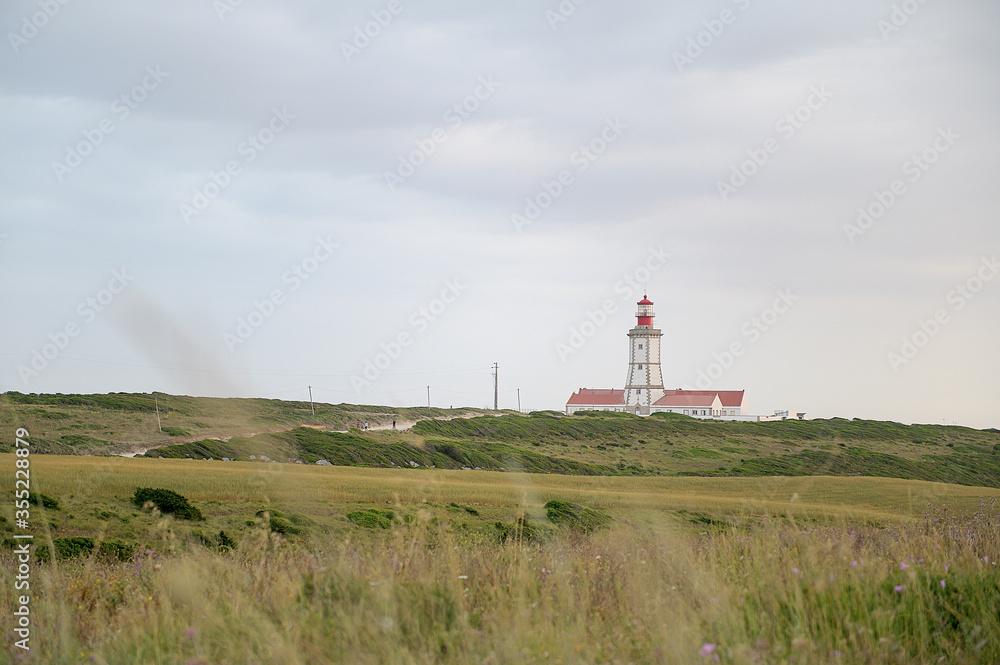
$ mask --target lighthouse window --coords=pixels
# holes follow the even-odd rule
[[[638,349],[642,349],[643,348],[643,344],[641,343],[638,344]]]
[[[640,365],[638,365],[638,369],[641,370],[643,369],[643,367],[640,363]]]

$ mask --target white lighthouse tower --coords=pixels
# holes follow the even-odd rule
[[[663,383],[660,362],[660,345],[661,331],[653,327],[653,304],[646,295],[638,302],[637,325],[628,332],[630,348],[629,370],[625,388],[625,402],[627,410],[647,416],[650,412],[650,407],[664,395]]]

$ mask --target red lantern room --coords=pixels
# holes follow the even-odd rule
[[[655,315],[652,309],[653,301],[652,303],[644,293],[643,299],[637,303],[638,307],[637,315],[637,326],[653,326],[653,318]]]

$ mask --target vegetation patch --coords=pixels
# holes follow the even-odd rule
[[[351,512],[346,515],[347,519],[353,523],[359,526],[370,529],[390,529],[395,519],[395,515],[393,511],[389,510],[371,509],[365,509]]]
[[[163,427],[162,432],[172,437],[177,436],[187,436],[190,432],[184,428],[173,426]]]
[[[28,499],[29,503],[33,505],[40,505],[45,508],[49,509],[60,510],[60,503],[54,498],[42,493],[29,492]]]
[[[450,502],[447,506],[448,510],[459,512],[460,511],[464,511],[471,515],[478,516],[480,512],[476,509],[468,506],[464,506],[453,502]]]
[[[817,450],[806,450],[780,457],[749,459],[733,468],[729,475],[754,476],[844,476],[855,475],[900,478],[989,487],[1000,487],[1000,460],[983,456],[963,454],[939,455],[925,455],[921,461],[909,460],[895,455],[873,452],[858,448],[849,448],[840,454],[835,454]],[[687,475],[703,475],[696,473]]]
[[[562,500],[551,500],[544,505],[547,517],[553,524],[567,527],[575,531],[583,533],[590,533],[604,527],[609,526],[612,522],[612,518],[603,511]]]
[[[192,520],[205,520],[199,509],[191,505],[187,498],[171,490],[165,489],[137,488],[131,502],[141,508],[149,501],[163,513],[173,514],[177,518]]]
[[[527,517],[523,516],[519,516],[513,523],[508,524],[499,521],[495,522],[494,527],[498,541],[501,543],[511,542],[520,543],[541,542],[546,534],[539,526],[529,521]]]
[[[53,542],[57,559],[64,560],[84,556],[90,556],[96,546],[93,538],[77,536],[66,538],[55,538]],[[134,555],[137,548],[134,544],[115,541],[101,542],[97,549],[99,557],[107,561],[129,561]],[[51,550],[46,543],[37,547],[35,551],[36,559],[40,562],[49,562],[52,558]]]

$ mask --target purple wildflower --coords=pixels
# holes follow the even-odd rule
[[[704,657],[707,657],[713,654],[716,648],[716,645],[712,643],[704,643],[700,650],[698,654]]]
[[[942,578],[939,582],[940,587],[943,589],[947,588],[946,587],[946,581],[943,579]]]

